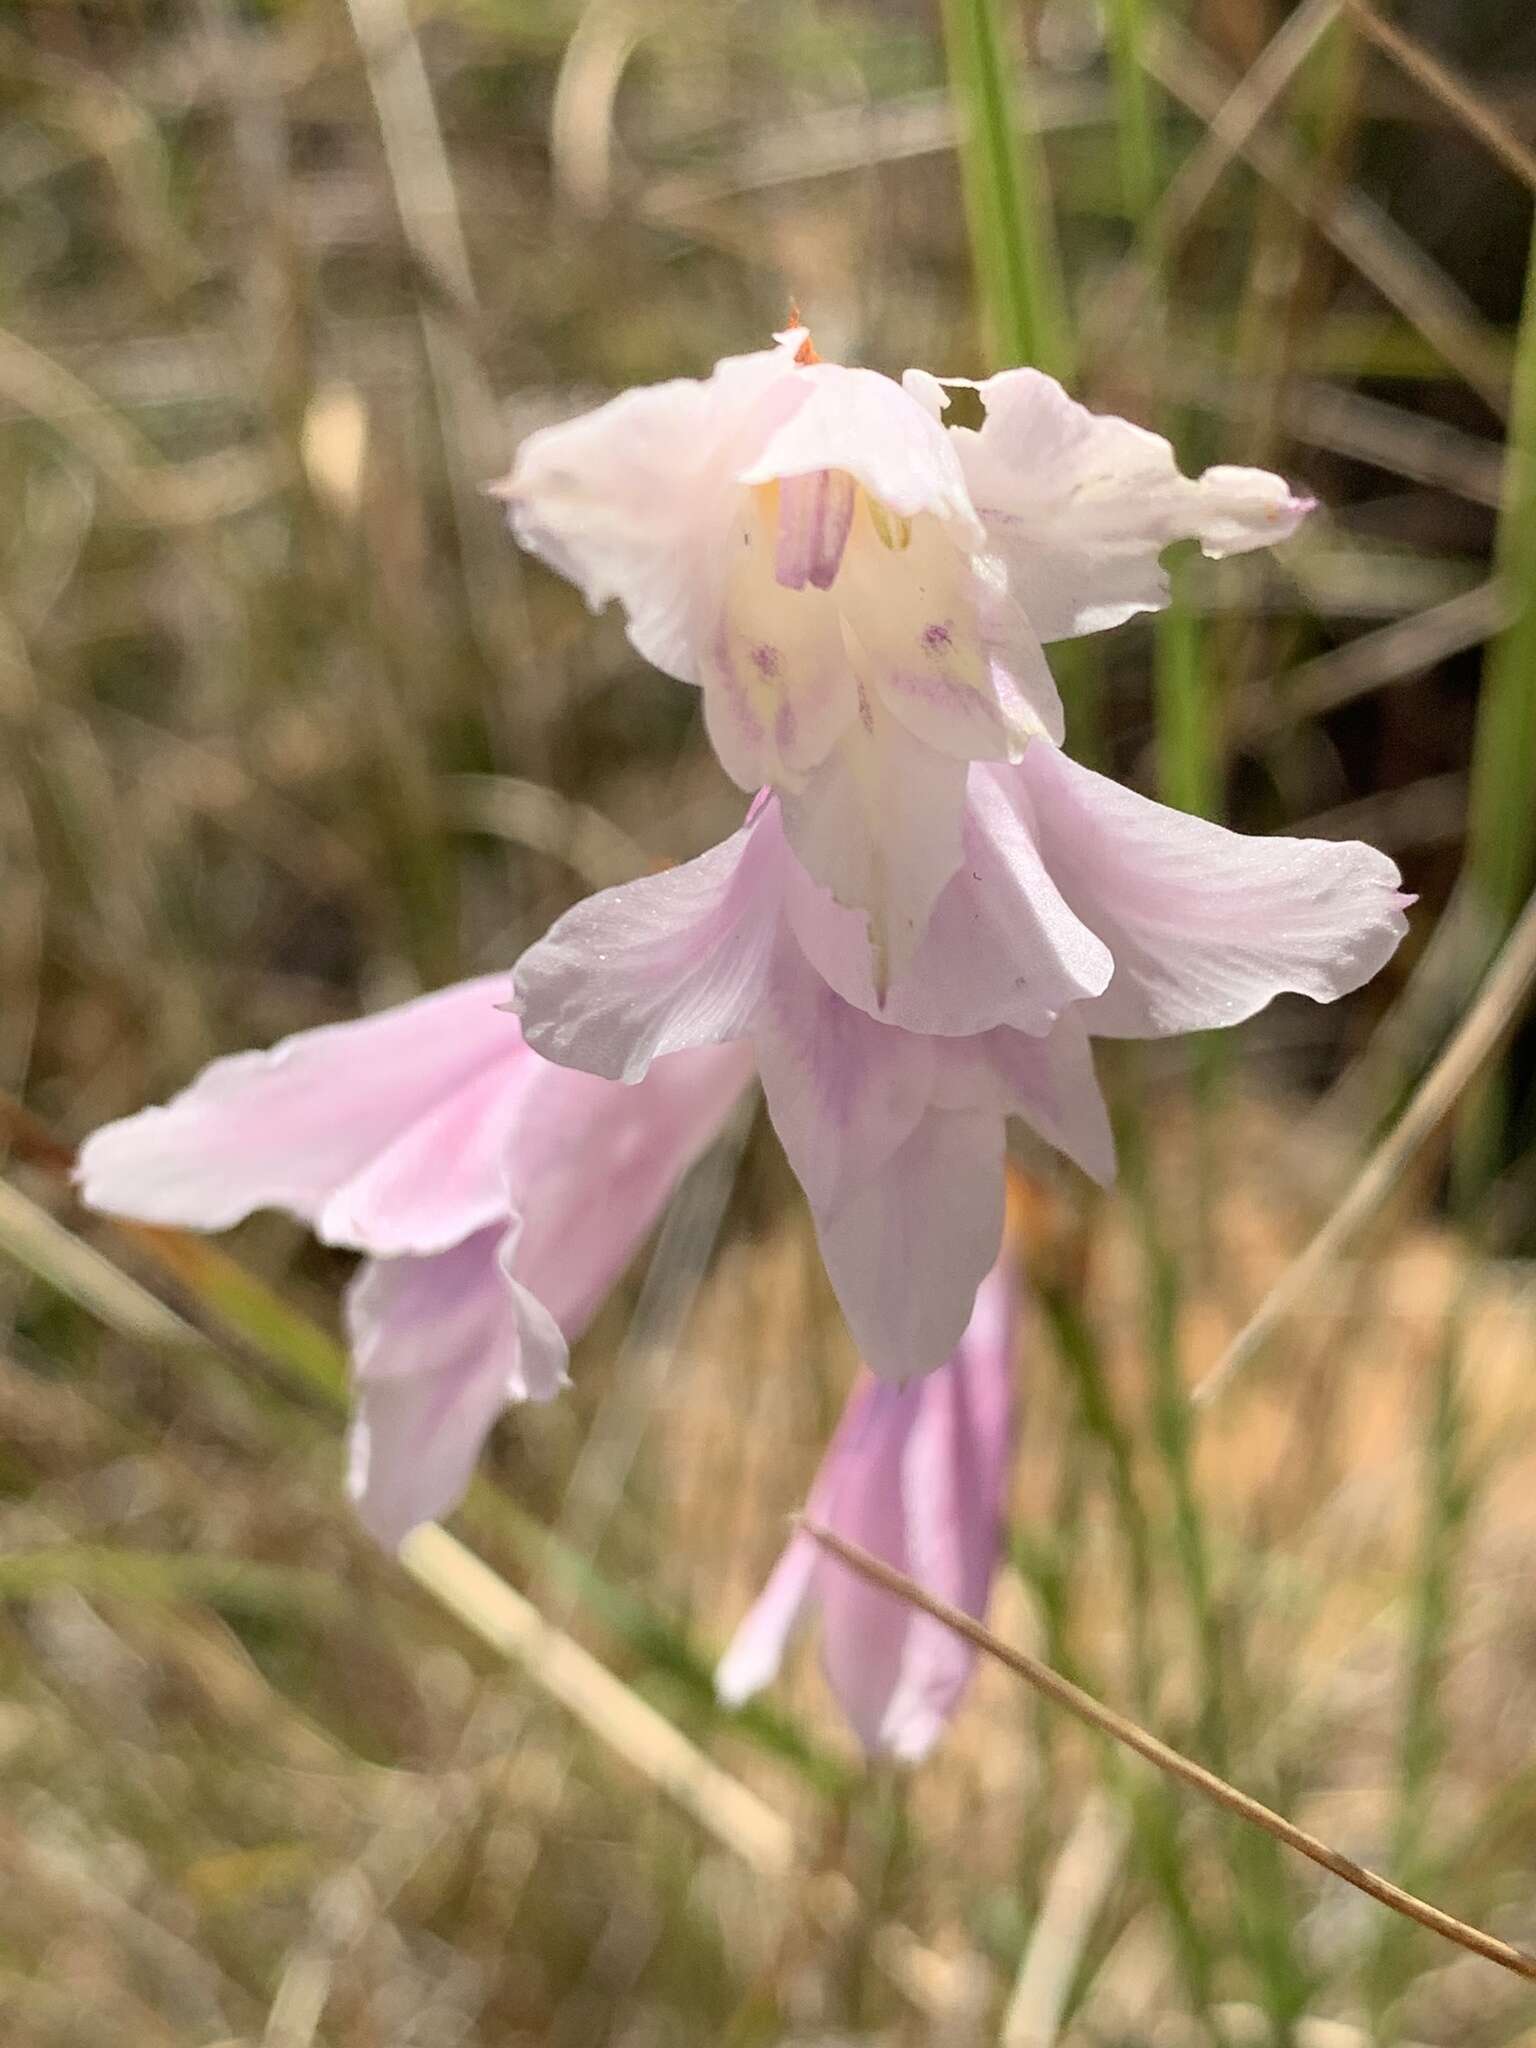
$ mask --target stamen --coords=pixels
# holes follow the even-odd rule
[[[848,472],[824,470],[779,480],[774,578],[784,588],[801,589],[808,583],[823,591],[831,588],[837,577],[853,520],[858,489]]]
[[[884,547],[893,552],[901,552],[911,543],[912,519],[893,513],[873,496],[867,498],[871,519],[877,535]]]

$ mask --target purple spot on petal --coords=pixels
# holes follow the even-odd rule
[[[781,673],[782,663],[780,651],[770,644],[764,643],[751,648],[749,658],[760,677],[766,681],[776,680]]]
[[[949,621],[936,621],[926,626],[921,636],[921,643],[925,651],[934,655],[942,654],[952,649],[954,642],[952,626]]]

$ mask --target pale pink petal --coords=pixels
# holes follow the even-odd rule
[[[820,471],[845,471],[885,508],[903,518],[929,512],[954,524],[960,533],[979,540],[980,532],[957,457],[944,429],[894,381],[870,370],[824,363],[797,369],[794,380],[805,396],[740,471],[740,481],[751,486]]]
[[[974,1049],[997,1092],[994,1100],[1006,1114],[1019,1117],[1049,1144],[1062,1152],[1099,1184],[1109,1186],[1116,1174],[1115,1145],[1107,1108],[1096,1077],[1085,1015],[1092,1005],[1066,1010],[1045,1038],[1005,1029],[989,1032],[974,1042]],[[974,1081],[967,1076],[960,1086],[963,1097],[974,1101]]]
[[[887,1714],[902,1679],[913,1610],[897,1596],[873,1585],[833,1557],[824,1557],[817,1575],[821,1657],[828,1681],[866,1751],[873,1755],[884,1753]],[[868,1383],[853,1396],[859,1407],[857,1432],[841,1460],[836,1487],[823,1512],[835,1532],[904,1573],[909,1567],[901,1473],[910,1438],[922,1415],[922,1389]]]
[[[799,1532],[791,1537],[757,1599],[739,1627],[715,1670],[716,1693],[728,1705],[738,1705],[772,1681],[779,1671],[788,1642],[819,1577],[822,1553],[812,1538]],[[810,1489],[805,1511],[812,1520],[827,1521],[833,1514],[845,1471],[859,1457],[865,1431],[865,1418],[873,1382],[862,1378],[843,1412]]]
[[[1214,557],[1282,542],[1312,507],[1274,474],[1220,465],[1196,480],[1182,476],[1168,441],[1121,418],[1090,413],[1044,373],[1024,368],[1005,372],[976,385],[987,412],[981,430],[950,429],[972,497],[987,529],[987,543],[1006,567],[1008,590],[1045,642],[1097,631],[1168,602],[1168,583],[1158,557],[1176,540],[1194,538]]]
[[[995,554],[974,557],[973,567],[978,595],[978,625],[989,663],[992,693],[1012,734],[1037,735],[1058,746],[1065,736],[1065,710],[1035,624],[1009,592],[1006,564]],[[1022,750],[1015,745],[1008,757],[1016,760]]]
[[[908,966],[894,977],[881,1002],[861,916],[840,906],[796,864],[788,876],[785,914],[802,950],[824,980],[847,1001],[906,1031],[942,1035],[975,1034],[1001,1025],[1041,1034],[1067,1006],[1104,991],[1114,968],[1108,947],[1073,914],[1045,870],[1026,820],[993,779],[984,775],[971,778],[962,831],[962,859],[942,893]]]
[[[488,1430],[508,1403],[527,1399],[548,1400],[565,1384],[566,1345],[546,1309],[503,1271],[503,1231],[491,1228],[434,1257],[368,1261],[347,1291],[347,1321],[355,1369],[356,1410],[349,1441],[349,1490],[368,1529],[384,1543],[396,1546],[414,1525],[448,1513],[462,1496]]]
[[[811,1489],[806,1513],[977,1618],[983,1619],[1001,1552],[1013,1432],[1013,1370],[1018,1293],[1001,1264],[982,1283],[969,1325],[948,1363],[918,1382],[899,1388],[864,1377],[854,1390]],[[735,1637],[716,1675],[721,1696],[736,1704],[776,1676],[790,1634],[810,1601],[821,1608],[822,1660],[833,1690],[868,1751],[913,1763],[924,1757],[955,1711],[973,1669],[975,1652],[948,1628],[864,1580],[797,1533]]]
[[[819,1568],[819,1550],[812,1537],[797,1532],[785,1547],[760,1594],[733,1635],[715,1670],[715,1687],[718,1698],[728,1706],[737,1707],[777,1677],[790,1638],[802,1614]]]
[[[1061,753],[1041,746],[1011,771],[1032,800],[1042,857],[1069,904],[1109,945],[1116,971],[1107,991],[1083,1006],[1083,1020],[1096,1036],[1153,1037],[1233,1025],[1252,1015],[1283,991],[1329,1002],[1368,981],[1390,957],[1406,930],[1398,870],[1388,858],[1363,843],[1245,836],[1158,804],[1073,762]]]
[[[678,868],[600,892],[571,909],[514,967],[513,998],[529,1044],[551,1061],[617,1080],[638,1081],[652,1059],[664,1053],[749,1036],[778,926],[782,871],[773,842],[758,840],[751,820],[730,839]]]
[[[436,1251],[496,1219],[505,1209],[501,1162],[507,1119],[534,1063],[513,1020],[497,1007],[506,990],[502,977],[487,977],[448,988],[368,1018],[297,1034],[271,1049],[216,1060],[172,1102],[104,1127],[85,1141],[76,1169],[81,1196],[90,1206],[163,1224],[218,1231],[261,1207],[283,1208],[309,1223],[324,1240],[382,1254]]]
[[[701,637],[719,608],[714,569],[738,494],[737,471],[760,447],[785,408],[801,403],[789,353],[777,349],[722,362],[707,381],[679,380],[627,392],[585,416],[537,431],[521,444],[510,477],[497,489],[508,502],[511,526],[520,543],[578,586],[594,611],[615,598],[623,605],[630,639],[645,658],[684,682],[698,682]]]
[[[1013,1443],[1014,1358],[1018,1289],[1003,1261],[983,1280],[970,1323],[951,1362],[916,1385],[922,1411],[907,1440],[900,1475],[908,1572],[926,1589],[980,1621],[984,1619],[1003,1544],[1005,1511]],[[973,1673],[977,1652],[963,1637],[923,1612],[910,1610],[899,1679],[885,1707],[880,1731],[883,1750],[904,1762],[923,1760],[951,1718]]]
[[[778,946],[754,1030],[755,1051],[770,1115],[789,1159],[813,1205],[832,1205],[883,1169],[917,1126],[931,1091],[935,1041],[890,1028],[843,1001],[815,974],[787,932]]]
[[[890,985],[906,971],[940,894],[961,863],[966,764],[926,747],[867,693],[860,703],[860,720],[799,791],[783,793],[782,813],[786,837],[806,869],[841,904],[867,915],[877,985]]]
[[[810,1190],[825,1265],[859,1350],[876,1374],[899,1381],[930,1371],[952,1352],[970,1317],[977,1288],[999,1253],[1003,1223],[1003,1125],[995,1110],[930,1109],[910,1135],[873,1178],[829,1208],[821,1207]]]
[[[631,1087],[540,1061],[536,1084],[527,1090],[507,1155],[507,1199],[523,1224],[512,1271],[543,1303],[573,1342],[617,1281],[657,1219],[685,1171],[714,1139],[754,1075],[751,1046],[735,1043],[666,1055],[653,1063],[644,1079]]]

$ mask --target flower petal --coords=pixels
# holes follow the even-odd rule
[[[778,926],[782,868],[775,842],[758,838],[753,819],[728,840],[680,867],[601,892],[577,905],[520,958],[513,972],[513,1005],[522,1017],[526,1041],[548,1059],[615,1080],[638,1081],[658,1054],[749,1036]]]
[[[507,1155],[507,1198],[523,1224],[512,1271],[545,1304],[566,1336],[574,1342],[618,1279],[657,1219],[685,1171],[713,1140],[754,1074],[751,1046],[735,1043],[666,1055],[653,1063],[644,1079],[630,1087],[542,1061],[524,1099]]]
[[[1009,591],[1044,642],[1104,630],[1141,611],[1159,609],[1168,602],[1168,584],[1158,556],[1173,541],[1194,537],[1214,557],[1286,540],[1311,508],[1311,501],[1293,494],[1282,479],[1266,472],[1219,465],[1196,480],[1182,476],[1168,441],[1119,417],[1092,414],[1042,372],[1019,368],[977,384],[987,415],[981,430],[950,429],[975,504],[986,526],[988,543],[1005,565]]]
[[[723,566],[718,611],[704,639],[700,665],[707,730],[725,771],[744,789],[798,783],[826,754],[857,714],[857,687],[844,645],[837,605],[829,593],[817,587],[785,588],[778,576],[775,520],[779,486],[760,492],[742,491],[718,542]]]
[[[808,872],[843,906],[866,913],[877,987],[885,988],[907,970],[940,894],[961,863],[966,763],[935,752],[913,737],[877,700],[864,693],[860,703],[860,719],[799,791],[781,795],[785,836]]]
[[[718,609],[713,567],[738,494],[736,473],[788,408],[800,402],[790,353],[778,348],[722,362],[708,381],[678,380],[625,393],[587,414],[531,434],[519,448],[511,475],[499,488],[518,542],[577,585],[594,611],[616,598],[625,609],[629,638],[646,659],[684,682],[697,682],[701,634]]]
[[[881,1170],[908,1138],[922,1115],[931,1090],[934,1041],[888,1027],[842,1001],[810,967],[787,931],[777,948],[755,1029],[756,1053],[770,1115],[791,1164],[813,1205],[832,1206]]]
[[[497,1007],[506,985],[499,976],[453,986],[371,1017],[296,1034],[269,1050],[218,1059],[171,1102],[101,1128],[85,1141],[76,1168],[82,1199],[92,1207],[156,1223],[222,1230],[261,1207],[284,1208],[312,1225],[324,1240],[382,1254],[438,1251],[505,1213],[501,1158],[507,1122],[532,1065],[515,1022]]]
[[[794,867],[785,894],[785,914],[803,951],[820,974],[845,1000],[902,1029],[926,1034],[969,1035],[1005,1025],[1024,1032],[1044,1033],[1066,1006],[1103,992],[1114,969],[1109,949],[1072,912],[1045,869],[1025,818],[991,777],[978,774],[969,783],[962,832],[962,860],[946,885],[908,966],[892,980],[883,1004],[874,985],[873,964],[861,920]]]
[[[488,1431],[506,1404],[523,1399],[548,1400],[565,1384],[565,1342],[547,1312],[531,1293],[505,1277],[503,1231],[491,1228],[438,1256],[365,1262],[348,1290],[346,1314],[355,1367],[356,1412],[349,1440],[349,1491],[370,1531],[383,1543],[396,1546],[413,1526],[447,1513],[460,1500]]]
[[[1096,1036],[1151,1037],[1235,1025],[1287,990],[1328,1002],[1363,984],[1385,964],[1406,931],[1398,869],[1384,855],[1361,843],[1241,835],[1147,799],[1047,748],[1031,748],[1015,775],[1033,803],[1043,859],[1073,910],[1107,942],[1116,962],[1109,990],[1083,1006],[1082,1019]]]
[[[1014,1352],[1018,1290],[1004,1260],[983,1280],[969,1324],[951,1360],[917,1384],[921,1410],[908,1438],[899,1474],[909,1572],[929,1591],[983,1621],[1002,1550],[1004,1517],[1013,1445]],[[914,1764],[928,1754],[957,1707],[976,1666],[975,1648],[930,1615],[912,1612],[900,1674],[881,1721],[881,1746],[888,1754]]]
[[[737,1707],[777,1677],[790,1638],[800,1618],[818,1571],[820,1553],[813,1539],[801,1531],[791,1537],[759,1595],[739,1625],[717,1665],[714,1676],[717,1696],[727,1706]]]
[[[1005,1114],[1019,1117],[1049,1144],[1062,1152],[1100,1185],[1110,1185],[1116,1173],[1115,1144],[1107,1107],[1097,1080],[1086,1020],[1094,1006],[1089,1004],[1064,1012],[1046,1038],[1003,1029],[990,1032],[975,1042],[976,1054],[984,1061],[996,1093],[996,1104]]]
[[[931,1109],[875,1176],[829,1209],[813,1203],[825,1264],[861,1354],[881,1377],[902,1381],[933,1369],[953,1351],[971,1315],[977,1288],[998,1255],[1003,1225],[1003,1127],[995,1109]]]
[[[997,697],[980,613],[987,593],[973,573],[967,539],[928,514],[907,521],[875,516],[868,499],[861,497],[835,595],[843,615],[848,658],[867,691],[880,699],[917,740],[957,759],[1015,758],[1040,723],[1031,714],[1021,722],[1010,720]],[[1044,655],[1035,642],[1034,659],[1043,669]],[[1020,614],[1024,638],[1032,637]]]
[[[843,471],[853,476],[875,500],[901,518],[929,512],[954,523],[962,534],[978,541],[982,535],[957,457],[944,429],[896,381],[867,369],[825,363],[799,368],[794,374],[802,399],[739,472],[741,482],[753,485],[820,471]]]
[[[875,1756],[886,1752],[886,1723],[893,1698],[901,1684],[914,1611],[897,1596],[872,1584],[834,1557],[824,1557],[817,1578],[822,1661],[828,1681],[866,1751]],[[866,1382],[856,1393],[856,1423],[823,1513],[835,1531],[901,1572],[909,1571],[902,1480],[903,1458],[922,1411],[921,1389]]]

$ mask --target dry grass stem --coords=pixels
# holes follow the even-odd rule
[[[1446,106],[1460,123],[1478,137],[1511,174],[1536,191],[1536,153],[1515,133],[1491,105],[1420,43],[1381,15],[1367,0],[1342,0],[1357,29],[1397,63],[1402,70]]]
[[[1510,934],[1469,1011],[1413,1095],[1393,1129],[1366,1162],[1347,1193],[1223,1353],[1219,1361],[1192,1389],[1191,1401],[1204,1406],[1216,1398],[1265,1345],[1288,1316],[1307,1300],[1336,1256],[1389,1195],[1406,1166],[1447,1116],[1514,1024],[1536,981],[1536,901],[1533,897]]]
[[[1123,1818],[1100,1790],[1090,1792],[1051,1870],[998,2035],[999,2048],[1054,2048],[1074,1980],[1096,1919],[1121,1869],[1129,1831]]]
[[[1001,1640],[962,1610],[937,1597],[866,1550],[817,1523],[801,1517],[801,1525],[822,1546],[871,1583],[936,1618],[1089,1727],[1142,1757],[1145,1761],[1402,1916],[1518,1976],[1536,1982],[1536,1956],[1464,1922],[1408,1892],[1342,1854],[1105,1705],[1030,1654]]]
[[[1501,418],[1508,409],[1509,358],[1466,296],[1374,200],[1355,188],[1322,186],[1304,153],[1281,130],[1260,125],[1244,141],[1241,153],[1277,192],[1335,246],[1339,253],[1403,315]],[[1164,90],[1206,121],[1214,121],[1233,89],[1219,66],[1199,42],[1164,15],[1147,41],[1147,62]]]
[[[479,1638],[519,1665],[537,1685],[690,1816],[731,1853],[764,1877],[783,1878],[796,1863],[796,1847],[790,1823],[699,1751],[674,1726],[560,1630],[448,1532],[430,1524],[413,1532],[400,1551],[402,1567]]]

